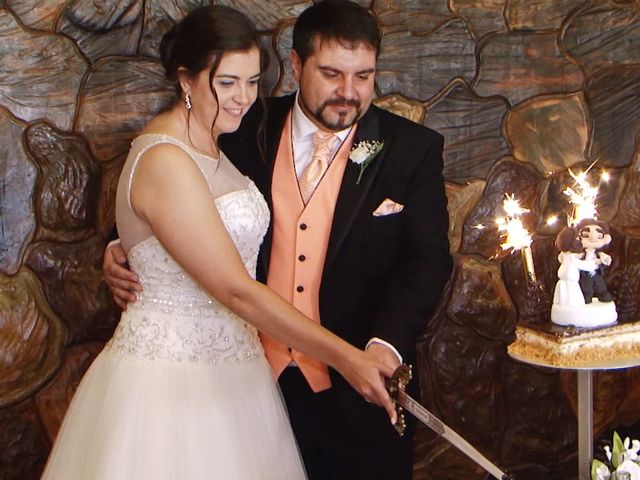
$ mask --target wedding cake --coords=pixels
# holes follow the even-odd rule
[[[516,341],[507,348],[511,356],[533,363],[563,367],[613,366],[640,357],[640,323],[616,324],[617,314],[615,303],[605,284],[601,270],[611,264],[611,257],[599,250],[611,242],[608,226],[603,222],[589,218],[582,220],[572,227],[563,227],[556,239],[556,246],[560,251],[559,258],[558,280],[555,287],[550,315],[551,322],[533,323],[521,323],[516,328]]]
[[[575,174],[569,170],[575,184],[563,190],[571,203],[571,211],[566,215],[567,226],[560,230],[555,241],[560,265],[550,313],[550,320],[537,318],[533,321],[522,321],[516,327],[515,340],[507,349],[512,357],[531,363],[568,368],[620,366],[636,364],[640,358],[640,322],[617,323],[618,315],[615,304],[604,280],[604,273],[612,262],[612,258],[604,251],[612,239],[608,224],[598,219],[596,198],[599,188],[590,184],[587,178],[588,171]],[[509,202],[517,204],[512,196],[507,196],[505,203],[506,221],[502,222],[509,235],[514,218],[528,210],[513,207]],[[516,244],[506,242],[501,246],[530,251],[531,237],[519,235],[526,241]],[[532,257],[524,265],[532,286],[536,284]]]
[[[640,322],[625,323],[600,328],[590,329],[556,325],[550,322],[540,324],[521,324],[517,326],[515,331],[516,339],[508,348],[508,352],[512,357],[532,363],[561,367],[593,367],[622,366],[627,362],[632,365],[640,356]]]

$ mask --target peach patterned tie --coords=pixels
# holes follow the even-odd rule
[[[329,164],[332,152],[332,145],[337,137],[333,133],[317,130],[314,134],[313,141],[312,160],[302,173],[299,180],[300,191],[305,205],[307,204],[312,195],[325,172]]]

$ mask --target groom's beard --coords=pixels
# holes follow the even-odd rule
[[[355,124],[362,117],[362,106],[360,101],[355,99],[349,100],[342,98],[330,99],[321,104],[312,114],[317,121],[329,130],[336,131],[341,131]],[[334,106],[345,107],[349,106],[353,108],[348,111],[336,113],[331,111],[331,115],[337,115],[336,119],[330,119],[327,110],[328,106]]]

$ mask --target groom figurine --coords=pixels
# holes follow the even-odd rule
[[[370,12],[348,0],[323,0],[302,12],[293,30],[292,69],[300,87],[296,95],[268,99],[265,148],[259,148],[256,139],[260,116],[259,107],[246,116],[239,131],[220,140],[222,149],[241,171],[255,180],[271,206],[272,224],[262,248],[259,273],[269,286],[307,315],[357,347],[363,348],[395,368],[403,363],[416,364],[416,341],[437,304],[453,267],[447,238],[448,222],[442,167],[442,135],[371,105],[381,34]],[[263,335],[264,349],[280,384],[310,480],[410,480],[412,476],[412,437],[415,424],[410,421],[404,437],[398,436],[383,409],[366,403],[334,370]],[[116,287],[127,277],[120,266],[126,259],[119,247],[111,247],[105,256],[105,277],[120,304],[136,297]],[[417,380],[408,387],[417,392]]]
[[[585,299],[585,304],[590,304],[595,295],[600,302],[611,302],[613,299],[606,286],[601,270],[601,265],[607,266],[611,265],[611,256],[599,250],[611,243],[612,238],[610,234],[608,225],[603,221],[596,220],[592,218],[588,218],[580,221],[576,227],[578,233],[578,237],[584,250],[584,259],[587,267],[581,267],[580,272],[580,278],[579,282]]]

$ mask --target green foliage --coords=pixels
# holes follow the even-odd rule
[[[614,472],[624,460],[624,455],[623,455],[626,451],[623,442],[620,437],[618,433],[614,431],[613,435],[612,458],[611,460]]]

